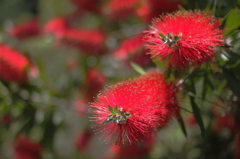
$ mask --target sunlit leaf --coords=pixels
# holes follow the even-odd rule
[[[130,62],[131,65],[134,70],[140,74],[145,74],[145,72],[143,68],[137,64],[133,62]]]
[[[226,29],[224,33],[226,35],[227,35],[233,31],[233,30],[237,29],[240,25],[240,17],[238,13],[239,13],[239,12],[238,8],[236,8],[232,10],[228,15],[226,19],[225,25],[225,29]]]

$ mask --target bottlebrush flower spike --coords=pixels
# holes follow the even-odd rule
[[[59,37],[64,30],[68,28],[67,25],[66,19],[65,19],[61,17],[57,17],[59,18],[55,18],[48,21],[45,25],[43,29],[43,32],[46,34],[52,33],[55,37]]]
[[[144,43],[142,39],[143,39],[143,35],[141,34],[139,35],[137,35],[133,37],[122,42],[119,48],[115,51],[114,52],[113,54],[114,58],[121,60],[125,60],[126,59],[133,54],[135,54],[142,50],[144,50],[144,46],[143,45]]]
[[[111,0],[107,5],[105,9],[103,10],[107,11],[107,16],[109,16],[112,20],[117,21],[124,19],[134,14],[135,12],[135,10],[134,10],[136,3],[140,0]]]
[[[9,34],[19,39],[23,40],[28,38],[31,37],[38,35],[40,32],[39,23],[38,25],[38,20],[35,18],[23,24],[19,25],[16,26],[8,30]]]
[[[104,49],[103,44],[104,46],[105,36],[102,32],[101,32],[97,30],[91,30],[73,29],[67,29],[62,32],[60,37],[59,38],[60,43],[65,45],[79,49],[84,53],[89,54],[98,54],[102,53]]]
[[[27,81],[27,70],[25,70],[31,66],[31,65],[28,59],[24,56],[18,52],[5,45],[1,44],[0,45],[0,78],[6,81],[10,82],[15,81],[13,82],[24,83]]]
[[[145,41],[149,43],[146,46],[152,56],[157,58],[157,60],[165,60],[169,58],[167,65],[167,69],[170,65],[174,69],[187,69],[191,65],[196,67],[200,66],[204,63],[212,61],[215,57],[214,48],[216,46],[221,46],[223,41],[222,29],[221,31],[220,26],[220,20],[213,17],[209,14],[204,12],[198,11],[190,11],[180,12],[180,11],[173,14],[168,14],[159,18],[154,19],[153,22],[152,30],[146,31]]]
[[[122,145],[126,143],[134,143],[151,137],[155,132],[154,130],[159,129],[165,126],[171,118],[173,116],[178,116],[179,112],[179,109],[175,95],[176,92],[172,84],[167,84],[164,80],[163,75],[157,71],[153,71],[134,79],[119,83],[110,87],[97,96],[98,97],[95,103],[91,103],[91,111],[93,115],[92,119],[97,123],[94,127],[100,127],[95,131],[100,132],[105,132],[102,136],[105,142],[113,141],[117,145]]]
[[[16,155],[15,159],[40,159],[41,157],[41,145],[38,143],[33,141],[26,137],[22,135],[21,135],[17,137],[15,142],[13,146],[14,151]]]

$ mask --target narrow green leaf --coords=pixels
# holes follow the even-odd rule
[[[108,106],[109,112],[112,114],[114,114],[114,112],[111,106],[109,104]]]
[[[130,62],[131,65],[134,70],[140,74],[145,74],[145,72],[143,68],[137,64],[133,62]]]
[[[238,14],[239,11],[238,8],[236,8],[232,10],[228,15],[225,22],[225,29],[226,29],[224,33],[226,35],[227,35],[236,29],[240,26],[240,16]]]
[[[178,5],[178,9],[181,11],[186,11],[185,7],[184,9],[183,6],[179,5]]]
[[[164,42],[166,38],[166,36],[164,34],[160,33],[158,33],[160,37],[161,37]]]
[[[47,77],[44,66],[43,62],[38,58],[36,60],[38,67],[41,79],[46,82],[47,81]]]
[[[234,94],[238,96],[239,99],[240,97],[240,81],[236,78],[232,72],[227,69],[223,67],[221,67],[223,71],[223,73],[226,79],[229,86],[233,92]]]
[[[178,119],[178,123],[180,124],[182,131],[186,138],[187,138],[187,133],[184,122],[183,123],[183,119],[181,115]]]
[[[199,108],[195,102],[195,98],[191,96],[189,96],[190,98],[190,100],[193,112],[197,122],[199,125],[201,132],[202,137],[204,137],[205,133],[204,125],[202,120],[201,113]]]
[[[113,110],[113,114],[117,114],[118,112],[118,106],[116,105]]]

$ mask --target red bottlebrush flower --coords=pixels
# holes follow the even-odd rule
[[[7,127],[10,126],[10,125],[12,121],[12,116],[8,114],[3,115],[0,119],[0,124]]]
[[[197,124],[197,123],[196,119],[194,115],[192,115],[188,117],[187,120],[187,125],[192,126]]]
[[[133,37],[122,42],[119,48],[115,51],[114,50],[113,56],[115,59],[122,60],[127,60],[132,61],[142,66],[146,66],[153,63],[149,55],[146,55],[147,51],[144,47],[143,36],[144,35],[140,34]]]
[[[24,83],[27,81],[27,74],[26,69],[30,67],[31,65],[28,59],[24,56],[18,52],[2,44],[0,44],[0,78],[6,81],[10,82],[15,81],[13,82]]]
[[[87,129],[81,133],[77,138],[76,141],[76,145],[79,151],[85,151],[87,149],[91,139],[93,135],[93,133],[88,129]]]
[[[121,60],[125,60],[126,59],[133,54],[135,54],[139,52],[140,51],[144,50],[144,48],[143,43],[144,45],[143,39],[143,35],[141,34],[136,36],[135,36],[122,42],[120,46],[113,54],[114,58]]]
[[[40,31],[39,24],[38,25],[38,21],[37,19],[33,19],[28,22],[24,24],[19,25],[12,28],[8,31],[10,35],[11,35],[17,38],[22,40],[31,37],[38,35],[39,35]]]
[[[86,86],[82,91],[83,97],[83,98],[89,101],[92,101],[93,99],[93,97],[95,97],[103,87],[106,81],[106,77],[100,72],[96,69],[94,68],[90,68],[87,72],[85,81],[86,81],[85,87]]]
[[[78,14],[83,14],[85,12],[92,12],[98,14],[100,14],[100,1],[98,0],[70,0],[77,5],[77,10]]]
[[[223,30],[219,29],[220,25],[220,20],[217,20],[210,15],[210,14],[199,11],[187,11],[183,12],[177,12],[173,14],[168,14],[160,18],[154,19],[152,28],[153,30],[146,31],[145,39],[149,44],[145,47],[150,50],[149,53],[158,60],[165,60],[169,58],[168,62],[167,67],[171,66],[175,69],[187,69],[190,65],[195,66],[201,66],[203,63],[211,61],[215,58],[214,48],[213,47],[217,46],[221,46],[223,39],[222,31]]]
[[[117,159],[123,159],[121,158],[128,159],[139,159],[148,158],[146,157],[153,147],[154,143],[154,138],[151,138],[139,143],[134,143],[131,145],[127,145],[122,147],[114,145],[113,145],[110,147],[114,157],[112,158]]]
[[[16,156],[17,159],[23,158],[26,159],[40,159],[41,157],[40,158],[41,152],[41,147],[39,143],[33,141],[26,137],[21,135],[17,137],[15,142],[13,146]]]
[[[44,34],[45,33],[49,33],[47,34],[52,33],[55,37],[59,37],[64,30],[68,28],[67,26],[66,19],[59,17],[57,18],[52,19],[46,23],[43,29]]]
[[[89,109],[89,107],[88,102],[90,101],[87,101],[84,97],[83,99],[79,99],[74,102],[74,108],[78,111],[76,111],[78,115],[86,114],[88,109]]]
[[[174,114],[178,117],[179,109],[175,95],[176,91],[173,91],[173,84],[167,84],[164,80],[163,75],[157,71],[153,71],[134,79],[119,83],[110,87],[106,90],[99,94],[96,102],[91,104],[91,111],[93,114],[93,120],[98,124],[94,125],[98,127],[97,132],[104,132],[102,138],[108,143],[111,139],[117,145],[121,145],[125,143],[132,143],[140,141],[151,137],[155,133],[153,129],[158,129],[164,127]]]
[[[105,9],[107,16],[109,16],[112,20],[117,21],[122,20],[134,14],[135,12],[135,6],[139,0],[111,0],[107,5]]]
[[[79,49],[83,51],[83,53],[92,54],[99,54],[103,52],[104,48],[103,46],[104,44],[105,37],[103,33],[99,31],[95,30],[86,30],[70,29],[66,29],[66,30],[62,32],[60,38],[59,36],[60,43],[66,45]]]
[[[229,115],[221,116],[220,116],[214,119],[212,123],[212,129],[216,132],[218,132],[225,128],[228,128],[231,132],[232,130],[232,132],[236,130],[237,127],[233,114],[227,114]]]
[[[177,0],[148,0],[143,2],[137,10],[137,15],[145,22],[149,23],[155,17],[157,17],[162,14],[167,12],[168,13],[179,10],[178,9],[178,5],[182,5],[182,2]]]

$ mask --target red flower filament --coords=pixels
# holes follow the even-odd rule
[[[214,48],[216,46],[221,46],[223,41],[222,29],[219,29],[220,25],[220,20],[213,18],[210,14],[199,11],[186,11],[184,12],[177,12],[173,14],[168,14],[159,18],[154,19],[152,28],[153,30],[146,31],[145,41],[149,43],[146,46],[153,58],[156,57],[157,60],[165,60],[169,57],[167,68],[171,65],[173,69],[187,69],[191,65],[196,67],[200,66],[204,63],[212,61],[215,57]]]
[[[117,145],[121,145],[127,143],[132,143],[144,140],[151,137],[155,132],[154,130],[164,127],[173,115],[177,116],[179,112],[179,108],[176,101],[175,92],[172,91],[172,85],[166,84],[161,73],[157,71],[154,71],[133,80],[124,81],[110,87],[98,96],[96,102],[91,104],[91,111],[93,114],[93,119],[97,124],[94,126],[99,127],[96,131],[105,133],[101,137],[108,143],[111,139]]]

